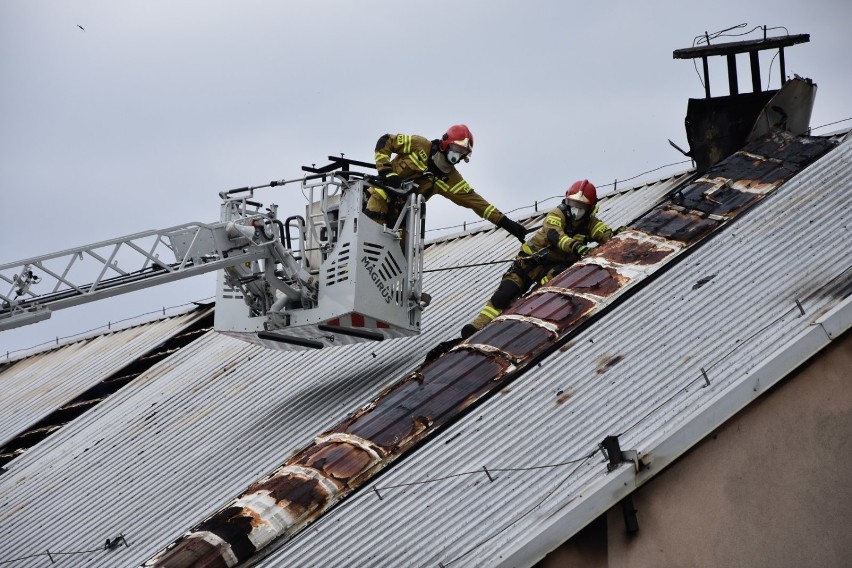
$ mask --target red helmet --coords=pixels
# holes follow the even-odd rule
[[[457,145],[464,154],[470,154],[473,149],[473,135],[467,126],[463,124],[458,124],[450,127],[441,138],[440,145],[441,151],[446,152],[450,145]]]
[[[567,191],[565,199],[569,202],[573,202],[584,205],[586,208],[591,209],[595,207],[597,203],[596,187],[589,181],[584,179],[576,182],[571,185]]]

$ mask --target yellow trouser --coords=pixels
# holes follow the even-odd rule
[[[564,264],[556,265],[546,262],[534,262],[527,256],[519,255],[509,270],[503,275],[500,285],[471,324],[477,329],[481,329],[495,318],[518,297],[528,290],[532,284],[537,283],[544,284],[568,267]]]

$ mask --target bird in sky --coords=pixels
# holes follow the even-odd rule
[[[84,32],[86,31],[85,28],[82,28],[84,27],[78,24],[77,27],[84,31]]]

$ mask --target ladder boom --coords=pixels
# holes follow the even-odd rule
[[[147,231],[6,264],[0,265],[0,281],[6,285],[0,288],[0,331],[48,319],[51,312],[225,268],[237,263],[254,261],[269,256],[268,246],[241,247],[226,236],[225,224],[188,223],[161,230]],[[183,251],[173,240],[187,243]]]

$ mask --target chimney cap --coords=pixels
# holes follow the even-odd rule
[[[797,34],[763,39],[732,42],[678,49],[673,52],[673,59],[692,59],[718,55],[727,55],[765,50],[767,49],[782,48],[810,41],[810,34]]]

